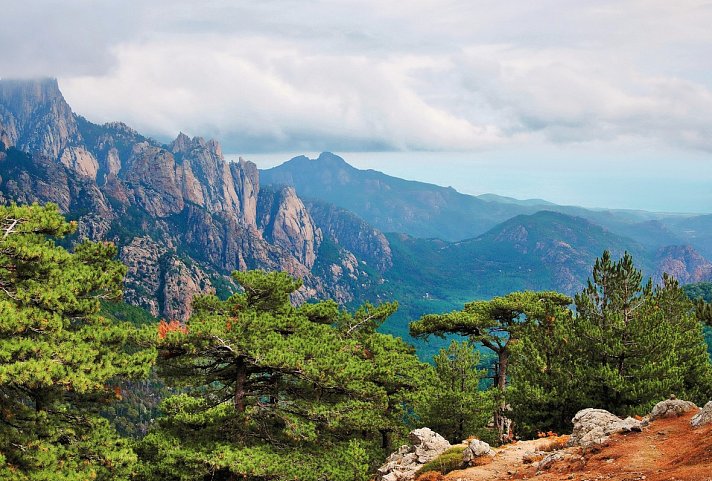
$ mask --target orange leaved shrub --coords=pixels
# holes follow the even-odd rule
[[[157,329],[159,339],[164,339],[169,332],[179,332],[185,335],[188,331],[188,328],[178,320],[173,320],[168,322],[161,320],[158,325]]]

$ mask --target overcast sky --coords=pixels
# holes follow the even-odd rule
[[[540,0],[531,2],[421,0],[311,1],[269,0],[245,1],[180,1],[4,0],[1,35],[0,77],[55,76],[74,110],[96,122],[122,120],[146,134],[168,140],[180,131],[219,139],[227,152],[254,154],[321,151],[410,151],[412,155],[377,156],[381,164],[368,166],[427,180],[433,163],[407,160],[430,158],[437,162],[437,180],[467,191],[490,191],[517,196],[539,189],[538,197],[586,205],[614,202],[616,207],[712,211],[712,112],[712,3],[701,1]],[[577,183],[575,174],[593,165],[616,169],[637,185],[626,198],[604,181]],[[650,170],[644,177],[663,177],[675,202],[664,203],[660,196],[635,194],[653,191],[633,175],[638,167]],[[471,183],[484,168],[521,175],[519,190],[505,181],[480,188]],[[527,184],[530,172],[571,168],[571,180],[560,172],[539,184]],[[592,199],[594,188],[604,195]]]

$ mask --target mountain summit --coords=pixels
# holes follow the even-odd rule
[[[292,187],[261,189],[258,171],[254,163],[243,160],[232,163],[225,161],[219,142],[181,133],[168,145],[163,145],[118,122],[97,125],[72,112],[53,79],[34,80],[0,80],[0,133],[4,149],[0,156],[0,200],[24,202],[56,202],[65,213],[78,217],[80,237],[115,240],[120,247],[120,258],[130,268],[126,282],[126,299],[166,318],[186,319],[190,312],[190,300],[195,293],[234,288],[227,276],[232,270],[256,269],[283,270],[304,280],[305,287],[297,294],[303,298],[327,295],[345,303],[354,298],[354,285],[368,285],[379,278],[379,268],[363,269],[369,262],[361,260],[349,250],[355,237],[366,243],[375,238],[377,244],[387,243],[380,233],[338,210],[331,217],[347,225],[339,229],[318,225]],[[320,255],[327,244],[330,255]]]

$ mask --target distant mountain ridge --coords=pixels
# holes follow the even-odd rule
[[[674,244],[690,244],[712,258],[712,216],[671,214],[619,209],[590,209],[574,206],[562,206],[540,199],[521,200],[490,194],[475,196],[460,193],[450,187],[400,179],[377,171],[356,169],[334,153],[324,152],[315,159],[299,156],[275,167],[261,171],[263,184],[294,186],[300,196],[329,202],[351,211],[384,232],[402,232],[414,237],[442,239],[448,241],[457,241],[478,236],[498,224],[517,215],[532,214],[541,210],[550,210],[585,218],[611,231],[633,239],[651,249],[655,249]]]
[[[346,305],[365,301],[398,300],[402,308],[385,329],[404,336],[407,322],[424,313],[459,308],[466,300],[503,294],[516,289],[556,289],[572,294],[585,283],[594,259],[606,248],[617,254],[630,250],[645,272],[658,278],[665,269],[689,283],[712,279],[708,241],[712,238],[712,216],[669,216],[643,212],[595,210],[488,196],[480,198],[430,184],[403,180],[371,170],[357,170],[335,154],[323,153],[316,161],[301,156],[275,168],[260,172],[250,161],[226,162],[218,142],[180,134],[170,144],[161,144],[118,122],[98,125],[74,113],[64,99],[55,80],[0,80],[0,202],[54,202],[79,224],[77,237],[116,242],[127,269],[126,300],[164,318],[186,319],[193,294],[215,290],[223,296],[235,288],[228,276],[233,269],[282,269],[305,281],[298,300],[329,296]]]

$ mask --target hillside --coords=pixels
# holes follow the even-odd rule
[[[426,183],[406,180],[390,176],[374,170],[358,170],[338,156],[325,151],[316,159],[310,159],[304,156],[296,157],[279,166],[261,172],[262,179],[265,184],[294,186],[299,194],[305,198],[322,200],[352,211],[383,232],[403,232],[415,237],[429,238],[436,237],[453,241],[479,235],[500,222],[521,212],[517,205],[507,203],[491,202],[460,193],[453,189]]]
[[[522,460],[526,454],[537,450],[539,446],[547,444],[548,440],[538,440],[515,443],[498,450],[493,462],[488,465],[453,471],[441,479],[456,481],[499,481],[519,479],[535,479],[543,481],[560,481],[576,479],[589,480],[629,481],[634,480],[659,481],[681,480],[690,481],[708,481],[712,472],[712,424],[694,429],[690,426],[691,413],[677,418],[656,420],[641,432],[636,432],[614,435],[603,445],[582,453],[579,448],[569,448],[562,452],[563,460],[552,463],[544,469],[539,469],[536,464]]]

